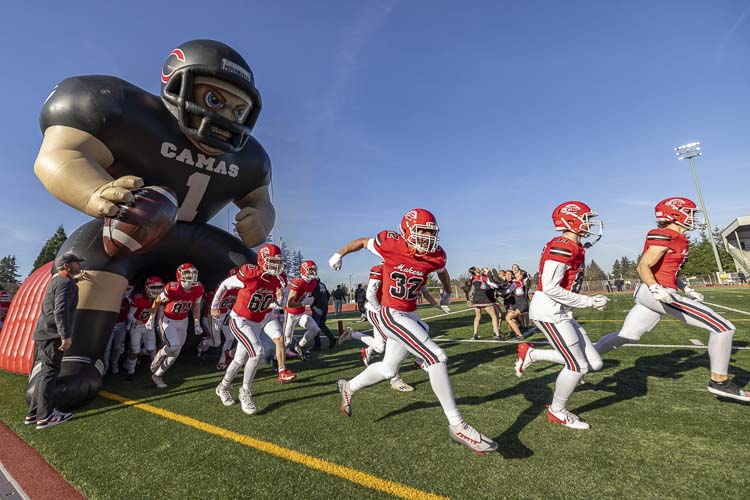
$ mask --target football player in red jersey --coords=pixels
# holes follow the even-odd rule
[[[352,331],[349,327],[340,339],[343,343],[351,337],[364,343],[367,347],[361,348],[361,356],[365,367],[369,365],[374,354],[383,354],[387,337],[385,333],[381,316],[382,286],[382,277],[383,267],[382,263],[371,268],[370,275],[366,292],[367,301],[365,305],[367,319],[373,329],[373,335],[368,335],[359,331]],[[401,392],[410,392],[414,390],[413,386],[406,384],[397,372],[389,382],[392,388]],[[446,313],[450,312],[449,306],[440,304],[431,296],[424,286],[420,291],[429,303]],[[421,326],[429,333],[429,326],[418,317]],[[421,366],[421,360],[416,363]]]
[[[638,343],[642,335],[652,330],[665,314],[686,323],[709,331],[708,351],[711,375],[708,385],[708,391],[718,396],[750,402],[750,392],[741,389],[729,379],[728,372],[735,326],[730,322],[703,304],[703,295],[687,286],[679,279],[678,274],[688,255],[689,242],[684,232],[706,225],[702,217],[698,217],[700,211],[694,202],[686,198],[672,197],[659,202],[654,209],[659,228],[650,230],[647,234],[643,252],[636,269],[642,282],[634,292],[635,305],[629,312],[620,331],[602,337],[595,347],[601,354],[626,343]],[[676,292],[681,289],[687,297],[682,297]]]
[[[133,285],[129,284],[124,293],[122,298],[118,315],[103,356],[104,373],[106,374],[111,368],[111,372],[114,376],[119,373],[119,360],[125,349],[125,340],[127,333],[127,326],[128,314],[130,307],[130,299],[133,289]]]
[[[320,331],[319,325],[305,311],[306,306],[310,306],[313,301],[313,294],[318,282],[317,266],[314,261],[306,260],[300,264],[300,276],[292,279],[289,285],[289,294],[285,310],[283,328],[286,347],[291,345],[294,329],[298,323],[305,329],[304,335],[293,347],[300,359],[305,360],[305,347]]]
[[[204,329],[204,336],[198,346],[198,354],[201,358],[209,348],[221,345],[221,336],[223,332],[225,341],[223,345],[222,353],[217,364],[217,370],[223,371],[232,360],[231,350],[235,339],[229,328],[229,313],[237,298],[238,289],[228,289],[219,305],[219,317],[215,319],[212,317],[210,312],[212,303],[215,296],[215,291],[212,291],[207,294],[205,301],[202,321],[202,325]],[[239,271],[239,267],[232,267],[228,273],[228,277],[234,276]]]
[[[198,280],[198,271],[191,263],[184,263],[177,268],[176,275],[177,281],[171,282],[164,287],[162,293],[153,301],[151,314],[147,323],[147,329],[153,329],[154,319],[159,307],[163,306],[159,328],[164,346],[159,350],[151,363],[152,381],[159,388],[166,388],[167,384],[163,381],[163,376],[174,363],[179,355],[186,338],[188,325],[188,315],[193,312],[195,335],[202,335],[203,331],[200,322],[200,301],[204,294],[204,287]]]
[[[224,280],[218,288],[212,304],[212,315],[216,320],[220,315],[219,305],[229,289],[238,289],[238,296],[229,314],[231,331],[238,341],[237,351],[222,380],[215,390],[224,405],[229,406],[235,402],[230,392],[231,383],[239,370],[244,367],[243,381],[239,396],[243,412],[247,414],[255,413],[256,407],[252,397],[252,381],[264,354],[264,336],[270,337],[281,349],[283,356],[282,333],[281,326],[275,316],[269,313],[283,297],[282,289],[286,280],[281,250],[277,245],[265,244],[258,249],[258,265],[244,264],[237,274]],[[284,368],[284,358],[279,356],[279,380],[285,382],[294,378],[294,374]]]
[[[383,291],[381,312],[382,324],[389,340],[386,344],[384,359],[380,362],[372,363],[361,373],[350,381],[342,379],[336,383],[341,396],[341,411],[351,417],[351,399],[355,393],[366,387],[391,378],[396,374],[401,363],[409,353],[421,358],[427,366],[432,388],[439,401],[448,420],[450,438],[478,453],[490,452],[497,449],[497,444],[465,422],[456,405],[446,365],[447,357],[444,352],[428,335],[415,311],[417,304],[417,295],[431,272],[436,272],[444,290],[451,290],[450,277],[445,267],[446,254],[438,244],[438,227],[434,215],[426,210],[417,208],[406,213],[401,221],[400,234],[392,231],[382,231],[374,238],[361,238],[352,241],[330,257],[329,264],[335,270],[340,270],[344,255],[366,248],[383,260]]]
[[[590,425],[566,409],[567,402],[582,377],[589,369],[598,370],[602,368],[602,362],[586,332],[573,317],[572,309],[591,307],[601,310],[605,309],[609,300],[605,295],[588,296],[579,294],[584,273],[586,248],[591,244],[582,245],[580,240],[593,235],[599,238],[602,233],[602,222],[593,220],[598,215],[587,204],[576,201],[568,201],[555,208],[552,215],[555,230],[562,231],[562,235],[552,239],[545,246],[540,260],[539,283],[530,305],[529,316],[545,335],[554,349],[534,349],[527,343],[519,343],[515,369],[519,377],[531,362],[542,360],[556,362],[564,365],[557,379],[552,402],[546,412],[548,421],[576,429],[588,429]],[[591,234],[594,226],[599,226],[598,234]]]
[[[156,350],[156,341],[154,329],[148,329],[146,325],[152,313],[152,303],[161,293],[164,287],[162,279],[157,276],[151,276],[144,281],[144,293],[137,293],[131,297],[128,319],[130,336],[130,352],[125,362],[126,371],[128,376],[128,380],[132,380],[135,371],[137,359],[143,346],[153,361]]]

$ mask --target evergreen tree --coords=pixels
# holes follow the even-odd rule
[[[299,270],[302,261],[304,260],[301,251],[298,250],[291,253],[290,258],[290,263],[289,274],[292,276],[299,276],[300,272]]]
[[[21,284],[18,280],[21,276],[18,272],[18,267],[15,255],[9,255],[0,259],[0,288],[10,292],[15,292]]]
[[[62,225],[60,225],[53,236],[49,239],[47,241],[41,250],[38,256],[34,262],[32,272],[54,259],[57,253],[67,238],[65,231]]]
[[[622,269],[621,264],[619,259],[616,259],[612,267],[612,271],[611,276],[614,279],[620,279],[622,275]]]
[[[593,260],[592,260],[585,270],[584,275],[586,281],[602,281],[607,279],[607,276],[598,264]]]

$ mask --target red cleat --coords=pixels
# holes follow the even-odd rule
[[[290,370],[289,369],[285,369],[278,372],[278,381],[282,383],[286,383],[291,381],[295,379],[296,378],[296,374]]]

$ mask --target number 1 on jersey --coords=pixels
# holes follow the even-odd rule
[[[178,210],[177,216],[177,220],[181,221],[190,222],[194,219],[197,214],[197,209],[204,195],[211,178],[209,175],[199,172],[195,172],[188,178],[187,185],[189,189],[183,201]]]

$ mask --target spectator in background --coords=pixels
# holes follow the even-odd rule
[[[498,323],[498,319],[493,302],[487,290],[497,288],[498,284],[491,280],[488,275],[490,271],[486,268],[481,270],[473,266],[469,269],[470,276],[468,282],[465,286],[467,302],[469,306],[474,308],[475,312],[473,327],[473,340],[479,340],[480,338],[478,331],[481,319],[481,313],[483,309],[490,315],[495,339],[500,340],[500,336]],[[492,296],[494,299],[494,292]]]
[[[513,283],[515,287],[514,296],[517,310],[520,311],[520,315],[518,319],[521,331],[525,331],[528,327],[528,314],[529,308],[528,285],[529,281],[528,274],[524,271],[520,269],[514,272],[514,281]]]
[[[610,281],[606,279],[605,284],[605,288],[607,292],[608,293],[612,293],[612,285]]]
[[[506,271],[505,280],[510,284],[507,290],[507,294],[504,298],[504,303],[506,310],[506,320],[512,332],[508,335],[513,335],[515,339],[519,340],[523,339],[523,337],[519,326],[518,319],[523,313],[518,309],[516,292],[517,288],[515,282],[515,277],[512,271]]]
[[[741,284],[745,284],[746,282],[746,277],[744,273],[740,271],[738,274],[739,283]]]
[[[326,286],[320,279],[313,291],[313,302],[311,305],[312,318],[326,336],[329,342],[329,350],[335,347],[337,340],[326,324],[327,318],[329,301],[330,295]],[[320,350],[321,346],[321,341],[318,333],[315,337],[313,350]]]
[[[340,317],[345,296],[344,292],[341,285],[337,285],[337,287],[332,294],[333,296],[335,312],[336,317]]]
[[[365,302],[366,304],[366,290],[360,282],[354,294],[356,303],[359,311],[361,315],[360,322],[365,321],[366,319]]]
[[[40,364],[39,380],[32,395],[28,412],[24,420],[25,425],[36,424],[36,429],[42,429],[63,423],[71,419],[74,414],[61,412],[53,409],[53,396],[62,361],[63,353],[71,347],[72,327],[78,302],[78,288],[76,278],[81,272],[80,262],[84,261],[72,253],[66,253],[54,259],[57,272],[47,286],[40,313],[33,336],[35,347],[34,365]]]

